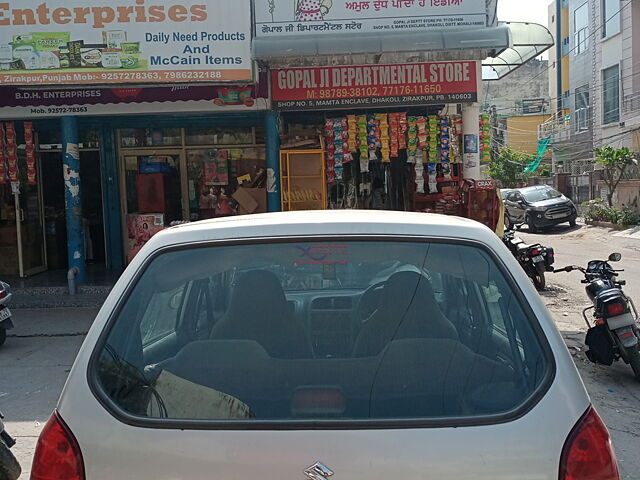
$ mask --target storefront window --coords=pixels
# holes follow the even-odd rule
[[[123,189],[123,203],[126,207],[126,248],[129,262],[153,234],[177,221],[194,221],[218,217],[266,212],[266,154],[263,146],[257,143],[256,134],[264,142],[264,130],[251,127],[234,128],[210,127],[159,129],[126,129],[117,131],[119,140]]]
[[[229,128],[207,127],[199,127],[195,128],[190,128],[186,129],[186,144],[190,146],[228,145],[251,145],[255,144],[254,132],[252,128]]]
[[[62,133],[60,129],[56,128],[57,129],[43,130],[38,131],[38,141],[40,150],[49,150],[60,149],[62,145]],[[81,128],[79,131],[79,143],[81,149],[99,149],[101,136],[99,129],[85,128]]]
[[[195,220],[234,215],[243,212],[234,195],[238,188],[239,184],[253,185],[266,175],[266,160],[264,148],[233,148],[231,149],[208,149],[188,150],[187,155],[188,187],[190,214],[190,219]],[[257,209],[264,210],[264,205],[260,205],[258,200]],[[250,194],[257,193],[252,190]]]
[[[182,132],[180,128],[138,128],[134,129],[128,129],[120,130],[120,146],[132,148],[130,147],[178,146],[182,145]]]

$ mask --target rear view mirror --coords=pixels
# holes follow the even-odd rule
[[[619,253],[612,253],[609,257],[609,261],[614,262],[618,262],[622,259],[622,255]]]

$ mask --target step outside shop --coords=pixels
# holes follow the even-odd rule
[[[481,80],[498,79],[553,45],[553,39],[545,27],[531,24],[499,24],[496,20],[496,1],[475,0],[417,1],[311,1],[296,9],[286,1],[255,0],[254,56],[271,70],[271,107],[278,112],[281,131],[280,199],[283,210],[360,208],[443,213],[473,218],[496,230],[501,216],[499,198],[494,183],[483,179],[481,166],[491,161],[490,117],[480,115]]]
[[[229,2],[225,0],[187,0],[169,4],[152,0],[108,0],[70,1],[10,0],[0,7],[0,277],[29,276],[47,270],[74,271],[83,284],[87,262],[119,272],[154,233],[177,222],[267,211],[268,162],[278,164],[276,116],[268,110],[268,72],[260,72],[251,56],[252,18],[250,2]]]

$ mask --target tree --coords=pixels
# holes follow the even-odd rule
[[[600,147],[595,150],[596,163],[603,165],[605,174],[605,182],[608,188],[607,200],[609,207],[613,207],[613,196],[628,167],[632,165],[637,165],[637,161],[633,153],[626,147],[618,149],[608,146]]]
[[[509,147],[504,147],[491,161],[488,168],[488,172],[489,176],[498,182],[502,188],[515,188],[528,176],[524,174],[525,167],[531,162],[531,158],[525,154],[514,150]]]

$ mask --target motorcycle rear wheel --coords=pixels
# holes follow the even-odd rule
[[[5,480],[17,480],[21,473],[21,467],[14,455],[4,443],[1,439],[0,442],[0,479]]]
[[[546,287],[546,278],[544,272],[540,272],[536,270],[536,271],[531,274],[531,278],[536,289],[536,290],[541,291],[545,291]]]
[[[6,339],[6,331],[4,328],[0,328],[0,346],[1,346],[5,343]]]
[[[636,347],[631,347],[627,348],[627,356],[629,360],[630,365],[635,375],[636,379],[640,381],[640,351],[638,346],[634,346]]]

